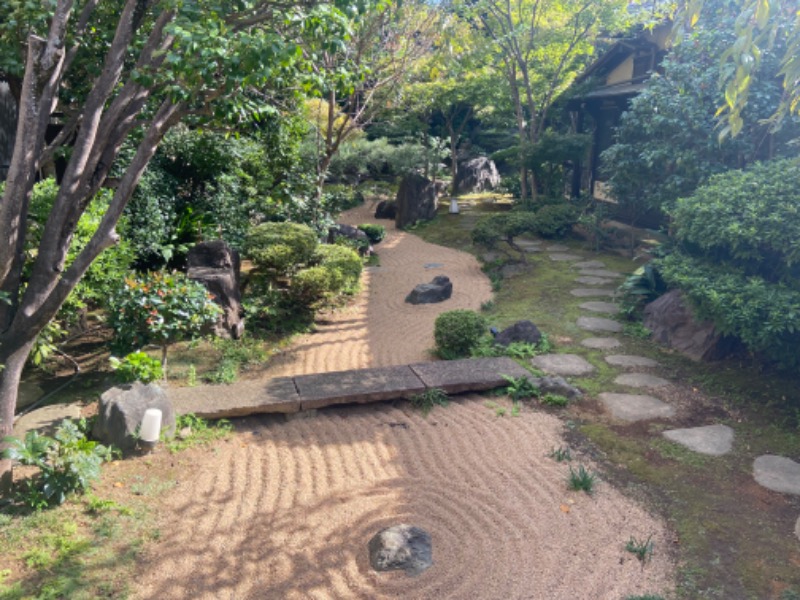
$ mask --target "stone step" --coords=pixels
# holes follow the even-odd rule
[[[569,253],[550,253],[549,258],[553,261],[561,262],[576,261],[581,260],[582,257],[578,255]]]
[[[607,278],[585,275],[586,276],[581,276],[574,279],[575,282],[580,284],[587,285],[613,285],[615,284],[614,280]]]
[[[621,342],[615,338],[609,337],[594,337],[590,338],[586,338],[579,343],[585,347],[595,349],[613,349],[621,346]]]
[[[627,367],[655,367],[660,366],[658,362],[652,359],[645,357],[629,355],[609,355],[605,357],[607,363],[614,366]]]
[[[663,436],[695,452],[712,456],[721,456],[731,451],[735,432],[730,427],[720,424],[706,426],[668,430],[663,432]]]
[[[618,313],[620,309],[618,305],[614,303],[597,301],[591,301],[580,304],[580,308],[594,312],[609,314],[614,314]]]
[[[616,321],[610,319],[598,317],[578,317],[577,324],[579,328],[589,331],[617,333],[623,331],[623,326]]]
[[[595,371],[595,367],[581,356],[573,354],[544,354],[535,357],[531,360],[531,364],[535,367],[539,368],[548,373],[559,375],[576,376],[587,375]]]
[[[585,276],[590,276],[608,278],[615,279],[624,276],[620,273],[616,272],[605,269],[580,269],[580,275]]]
[[[603,392],[597,396],[614,418],[626,421],[635,421],[660,418],[668,418],[673,416],[675,412],[673,407],[658,399],[647,395],[640,395]]]
[[[800,464],[788,458],[774,455],[762,455],[755,459],[753,467],[754,479],[762,486],[774,491],[789,494],[800,495]]]
[[[616,291],[612,289],[596,288],[578,288],[570,291],[570,294],[577,297],[613,297],[616,293]]]
[[[614,380],[614,383],[636,388],[656,388],[671,385],[671,382],[665,379],[652,375],[644,373],[628,373],[617,376]]]

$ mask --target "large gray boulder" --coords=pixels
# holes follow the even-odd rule
[[[421,221],[431,220],[435,217],[438,206],[438,201],[436,185],[425,177],[417,173],[412,173],[402,178],[395,201],[396,207],[395,223],[397,228],[401,229]]]
[[[513,324],[497,334],[494,340],[494,344],[506,347],[515,342],[523,342],[535,345],[540,341],[542,336],[540,330],[529,320],[522,320]]]
[[[244,332],[244,312],[241,302],[240,285],[240,255],[223,241],[201,242],[189,250],[187,258],[188,264],[187,275],[190,279],[202,283],[214,297],[214,302],[222,308],[222,312],[214,328],[214,334],[220,337],[239,339]]]
[[[479,157],[459,163],[455,184],[456,193],[459,194],[488,191],[496,188],[500,183],[500,175],[493,161],[485,157]]]
[[[405,302],[416,305],[417,304],[437,303],[451,298],[453,288],[452,283],[447,276],[441,275],[435,277],[430,283],[417,285],[406,298]]]
[[[644,310],[643,324],[653,332],[653,339],[676,350],[694,360],[715,360],[723,357],[731,351],[733,345],[729,339],[722,336],[710,322],[702,322],[697,320],[680,290],[672,290],[647,305]]]
[[[176,420],[174,408],[165,391],[156,384],[144,384],[140,382],[133,383],[111,388],[102,395],[99,401],[99,413],[93,428],[93,436],[105,444],[115,446],[125,452],[135,449],[137,441],[137,434],[146,410],[153,407],[162,411],[162,433],[171,438],[175,432]]]
[[[558,376],[543,376],[545,377],[531,379],[532,381],[539,389],[542,394],[555,394],[564,396],[570,399],[580,398],[583,394],[578,388],[571,385],[562,377]]]
[[[419,575],[433,564],[432,557],[432,547],[430,534],[420,528],[405,524],[400,524],[385,529],[376,534],[369,542],[368,546],[371,567],[377,571],[403,570],[410,575]]]

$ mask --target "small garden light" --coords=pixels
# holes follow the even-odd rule
[[[160,438],[160,434],[162,421],[162,410],[151,408],[145,411],[140,428],[140,441],[145,449],[149,450],[153,448]]]

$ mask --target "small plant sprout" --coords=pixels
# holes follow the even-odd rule
[[[515,378],[504,374],[500,376],[510,384],[506,388],[506,394],[514,401],[527,399],[538,396],[539,392],[538,386],[525,376]]]
[[[559,447],[551,450],[548,456],[553,459],[557,462],[568,462],[572,460],[571,453],[569,447]]]
[[[654,544],[652,541],[652,533],[644,540],[639,540],[633,536],[631,536],[630,540],[626,543],[625,550],[635,555],[636,557],[643,565],[651,559],[653,554]]]
[[[447,393],[443,390],[438,388],[429,388],[424,392],[415,395],[410,398],[412,406],[422,411],[423,415],[426,417],[435,406],[447,406],[449,401]]]
[[[520,404],[517,402],[513,402],[512,406],[511,413],[510,413],[512,417],[516,417],[519,416],[520,412]]]
[[[592,494],[596,480],[596,475],[587,470],[583,465],[580,465],[577,470],[570,466],[570,470],[568,478],[568,486],[570,490],[577,491],[583,491],[588,494]]]
[[[541,404],[546,406],[559,407],[563,407],[568,406],[569,400],[566,396],[550,393],[543,395],[540,400]]]

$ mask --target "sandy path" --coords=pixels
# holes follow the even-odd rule
[[[465,308],[477,310],[483,302],[491,299],[491,287],[476,258],[469,254],[427,243],[415,236],[395,229],[391,221],[373,219],[374,208],[369,202],[360,207],[344,213],[341,221],[349,224],[376,223],[386,226],[388,236],[376,247],[381,267],[368,268],[362,280],[362,291],[348,308],[325,315],[314,333],[301,336],[281,355],[274,359],[268,370],[268,376],[285,376],[407,364],[431,359],[427,350],[433,347],[434,320],[443,311]],[[447,275],[453,283],[453,296],[448,301],[438,304],[412,306],[404,302],[406,296],[417,284],[430,282],[437,275]]]
[[[164,496],[162,538],[143,560],[137,596],[142,599],[294,599],[619,600],[627,595],[662,592],[671,588],[673,568],[668,557],[668,534],[663,524],[602,480],[593,496],[567,491],[568,465],[546,457],[552,449],[563,445],[563,422],[552,416],[525,408],[519,416],[498,417],[482,397],[466,397],[436,410],[426,419],[404,403],[328,409],[311,418],[287,421],[275,416],[237,421],[237,435],[209,450],[194,450],[178,458],[190,465],[176,488]],[[392,230],[379,248],[382,266],[367,275],[364,290],[353,307],[335,315],[315,333],[302,338],[283,356],[275,374],[295,374],[407,363],[427,359],[436,314],[456,307],[475,308],[490,297],[489,285],[472,256],[425,243],[417,237]],[[380,528],[403,522],[423,527],[432,534],[434,566],[415,579],[400,573],[376,573],[368,567],[367,542]],[[454,299],[443,304],[413,307],[402,302],[410,289],[442,272],[454,281]],[[641,540],[652,534],[657,553],[645,568],[623,547],[632,535]],[[370,222],[368,208],[347,214],[351,223]],[[442,268],[425,268],[426,263],[444,263]]]

